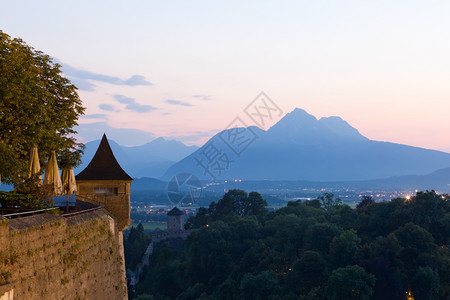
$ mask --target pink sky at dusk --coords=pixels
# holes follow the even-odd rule
[[[100,1],[27,1],[5,2],[0,13],[0,29],[11,36],[23,38],[29,45],[50,55],[63,65],[63,71],[79,88],[79,93],[86,107],[86,117],[80,118],[81,127],[91,123],[108,133],[109,127],[134,129],[121,141],[118,135],[117,142],[130,145],[142,144],[160,136],[178,139],[188,144],[200,144],[229,124],[236,116],[244,116],[243,109],[263,90],[286,114],[298,106],[316,117],[339,116],[370,139],[393,142],[450,152],[450,39],[450,3],[442,1],[247,1],[135,1],[122,2]],[[79,135],[82,142],[95,138],[87,135]]]

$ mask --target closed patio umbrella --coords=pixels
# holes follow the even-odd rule
[[[40,167],[39,157],[38,154],[38,150],[37,146],[33,146],[31,151],[30,156],[29,167],[28,178],[32,177],[33,175],[39,173],[41,168]],[[40,179],[39,184],[42,184],[42,177],[40,177],[41,181]]]
[[[48,160],[45,172],[44,180],[44,184],[53,186],[52,187],[52,207],[53,205],[53,197],[61,195],[62,189],[62,184],[60,176],[56,158],[56,154],[55,151],[52,151],[50,159]]]
[[[69,169],[64,169],[62,172],[62,176],[63,196],[65,193],[66,197],[66,211],[70,210],[69,209],[69,195],[73,195],[77,192],[75,177],[73,168],[67,168]]]

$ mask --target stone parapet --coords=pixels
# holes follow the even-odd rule
[[[4,221],[0,218],[0,263],[1,267],[0,282],[0,300],[7,296],[9,292],[13,290],[14,300],[29,299],[127,299],[126,282],[121,234],[111,217],[102,208],[92,211],[67,217],[47,213]]]

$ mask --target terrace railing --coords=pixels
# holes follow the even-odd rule
[[[9,214],[3,214],[2,217],[10,219],[19,218],[34,215],[40,214],[54,210],[59,209],[57,208],[47,208],[45,209],[33,210],[22,212],[13,213]]]

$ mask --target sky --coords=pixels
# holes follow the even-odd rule
[[[179,140],[190,145],[200,145],[217,132],[226,128],[238,117],[247,125],[254,125],[244,110],[263,91],[285,114],[298,107],[317,117],[339,116],[370,139],[398,143],[450,152],[450,1],[321,1],[213,1],[137,1],[97,1],[0,0],[0,29],[13,37],[20,37],[29,45],[50,55],[61,65],[64,73],[78,88],[87,113],[79,121],[79,140],[85,142],[100,138],[103,132],[122,145],[140,145],[160,136]]]

